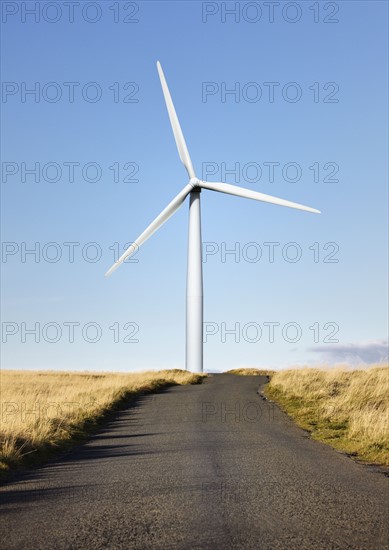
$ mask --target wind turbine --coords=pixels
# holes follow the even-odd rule
[[[193,372],[203,372],[203,290],[202,257],[201,222],[200,209],[200,192],[204,189],[228,194],[315,213],[321,213],[317,209],[302,205],[255,191],[224,183],[207,182],[199,180],[196,176],[174,106],[162,68],[158,60],[157,67],[166,104],[180,159],[185,167],[190,181],[127,249],[104,275],[109,276],[167,221],[182,205],[189,194],[190,198],[187,279],[186,317],[186,369]]]

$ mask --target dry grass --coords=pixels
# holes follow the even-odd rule
[[[234,369],[227,371],[226,370],[226,374],[232,374],[242,376],[250,376],[254,375],[263,376],[270,376],[272,375],[274,371],[252,368],[237,368],[239,369]]]
[[[126,404],[136,394],[155,391],[170,385],[200,383],[204,376],[178,370],[161,371],[128,374],[110,373],[86,373],[43,371],[2,371],[0,375],[1,385],[0,456],[0,474],[6,472],[11,468],[38,462],[46,458],[59,448],[63,448],[80,438],[84,437],[108,413]]]
[[[279,403],[291,417],[295,419],[300,426],[312,432],[313,437],[331,444],[334,447],[357,457],[361,460],[389,466],[389,366],[373,366],[364,370],[329,369],[325,370],[308,368],[280,371],[275,373],[265,391],[266,395]]]

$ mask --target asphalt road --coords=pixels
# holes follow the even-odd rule
[[[310,439],[273,404],[262,399],[257,393],[259,383],[265,384],[266,378],[215,375],[199,386],[174,387],[159,394],[142,397],[136,406],[122,412],[100,432],[65,456],[18,477],[1,487],[1,548],[6,549],[38,550],[195,549],[225,550],[230,549],[389,549],[388,536],[389,478],[375,468],[361,465],[326,446]]]

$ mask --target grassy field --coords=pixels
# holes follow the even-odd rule
[[[65,448],[91,431],[110,412],[129,402],[131,398],[140,393],[152,392],[171,385],[200,383],[203,376],[179,370],[171,370],[128,374],[110,373],[89,373],[38,371],[9,371],[0,372],[1,392],[0,446],[0,475],[18,466],[37,463],[53,454],[56,450]]]
[[[253,368],[237,368],[239,369],[234,369],[227,371],[226,370],[226,374],[231,374],[243,376],[249,376],[253,375],[264,376],[271,376],[274,372],[275,371],[268,370],[264,370]]]
[[[265,390],[265,395],[276,402],[303,428],[311,432],[313,438],[328,443],[337,449],[343,451],[363,461],[389,466],[389,366],[373,366],[364,370],[318,369],[308,368],[280,371],[273,374]]]

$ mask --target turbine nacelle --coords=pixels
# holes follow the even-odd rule
[[[197,190],[201,191],[201,187],[202,181],[200,180],[196,177],[192,177],[189,181],[189,185],[191,185],[193,189],[200,188]]]

